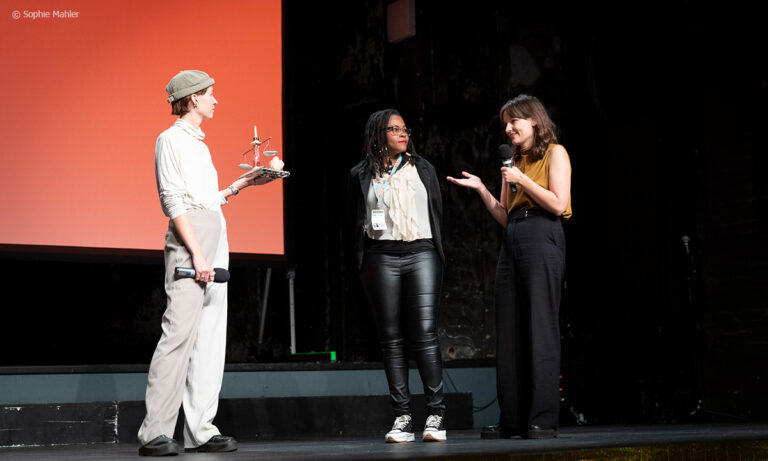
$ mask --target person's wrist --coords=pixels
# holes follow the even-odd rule
[[[228,188],[230,191],[232,196],[235,196],[239,194],[239,189],[233,184],[231,185],[229,185]]]

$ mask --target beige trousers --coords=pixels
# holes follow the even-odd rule
[[[176,267],[192,267],[191,257],[170,220],[165,245],[165,285],[167,304],[162,320],[162,334],[151,361],[146,392],[146,416],[139,430],[138,439],[142,446],[162,434],[172,438],[180,407],[183,402],[185,416],[184,433],[184,444],[187,449],[201,445],[220,432],[212,423],[217,411],[219,394],[223,376],[226,346],[227,294],[226,283],[199,283],[190,278],[176,279],[174,272]],[[226,235],[226,224],[220,211],[202,210],[189,210],[188,215],[196,236],[209,264],[213,267],[228,268],[229,251]]]

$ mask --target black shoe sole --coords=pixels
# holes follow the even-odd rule
[[[214,445],[206,444],[193,448],[185,448],[185,453],[206,452],[212,453],[215,452],[230,452],[238,450],[237,443],[233,441],[228,443]]]
[[[558,433],[555,429],[550,431],[543,431],[527,432],[524,438],[529,439],[543,439],[558,438]]]
[[[169,447],[151,448],[147,448],[141,447],[139,450],[139,456],[151,457],[170,456],[174,456],[179,455],[180,451],[177,447]]]

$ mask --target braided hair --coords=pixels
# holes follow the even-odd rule
[[[373,177],[385,175],[389,173],[391,157],[388,148],[388,140],[387,129],[391,116],[401,116],[398,111],[391,109],[386,109],[372,113],[366,124],[364,136],[364,142],[362,156]],[[406,153],[403,157],[401,167],[408,163],[414,164],[415,149],[412,141],[409,136]]]

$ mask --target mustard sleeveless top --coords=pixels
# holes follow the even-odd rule
[[[519,169],[536,183],[544,188],[549,190],[549,172],[550,156],[552,148],[558,144],[550,144],[544,156],[539,161],[531,161],[528,155],[523,154],[519,160],[515,164]],[[515,194],[508,188],[508,212],[521,208],[542,208],[519,186]],[[561,218],[568,220],[572,215],[570,193],[569,195],[567,206]]]

